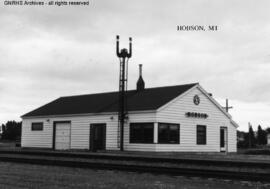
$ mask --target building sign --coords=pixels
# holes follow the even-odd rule
[[[205,118],[209,117],[208,114],[204,113],[191,112],[187,112],[184,114],[188,117],[201,118],[207,119]]]
[[[193,101],[195,105],[199,105],[200,101],[200,99],[198,95],[196,95],[193,97]]]

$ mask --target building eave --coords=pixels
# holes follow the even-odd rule
[[[232,125],[234,125],[237,129],[239,126],[235,121],[231,119],[230,121]]]
[[[32,116],[21,116],[22,119],[30,119],[47,118],[51,118],[68,117],[76,117],[89,116],[93,116],[110,115],[118,115],[118,112],[102,112],[100,113],[90,113],[74,114],[66,114],[52,115],[48,115]],[[143,110],[139,111],[130,111],[127,113],[131,114],[135,114],[148,113],[156,113],[156,110]]]
[[[219,110],[220,108],[220,110],[224,115],[228,117],[233,126],[237,127],[236,128],[240,126],[233,120],[231,115],[227,112],[226,112],[222,106],[212,97],[198,84],[197,87],[200,91],[204,93],[207,98],[212,102],[213,102],[213,105],[214,103]]]

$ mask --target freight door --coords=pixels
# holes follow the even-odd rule
[[[55,127],[55,149],[58,150],[66,150],[70,149],[71,131],[71,124],[69,123],[57,123]]]

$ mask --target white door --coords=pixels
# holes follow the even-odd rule
[[[65,150],[70,149],[70,136],[71,132],[70,131],[71,127],[70,123],[58,123],[56,124],[55,135],[55,149],[58,150]]]
[[[220,130],[220,151],[222,152],[226,152],[227,150],[227,128],[225,127],[221,127]]]

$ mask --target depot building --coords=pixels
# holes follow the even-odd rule
[[[236,134],[236,130],[238,126],[232,119],[231,115],[225,111],[221,105],[198,83],[152,88],[145,88],[142,76],[140,76],[137,85],[137,89],[127,91],[127,107],[128,113],[124,127],[124,151],[131,151],[182,152],[237,152],[236,143],[237,139]],[[113,92],[72,96],[61,97],[22,116],[22,147],[41,148],[48,148],[56,150],[83,149],[90,150],[120,150],[120,129],[118,121],[118,106],[119,92]]]

